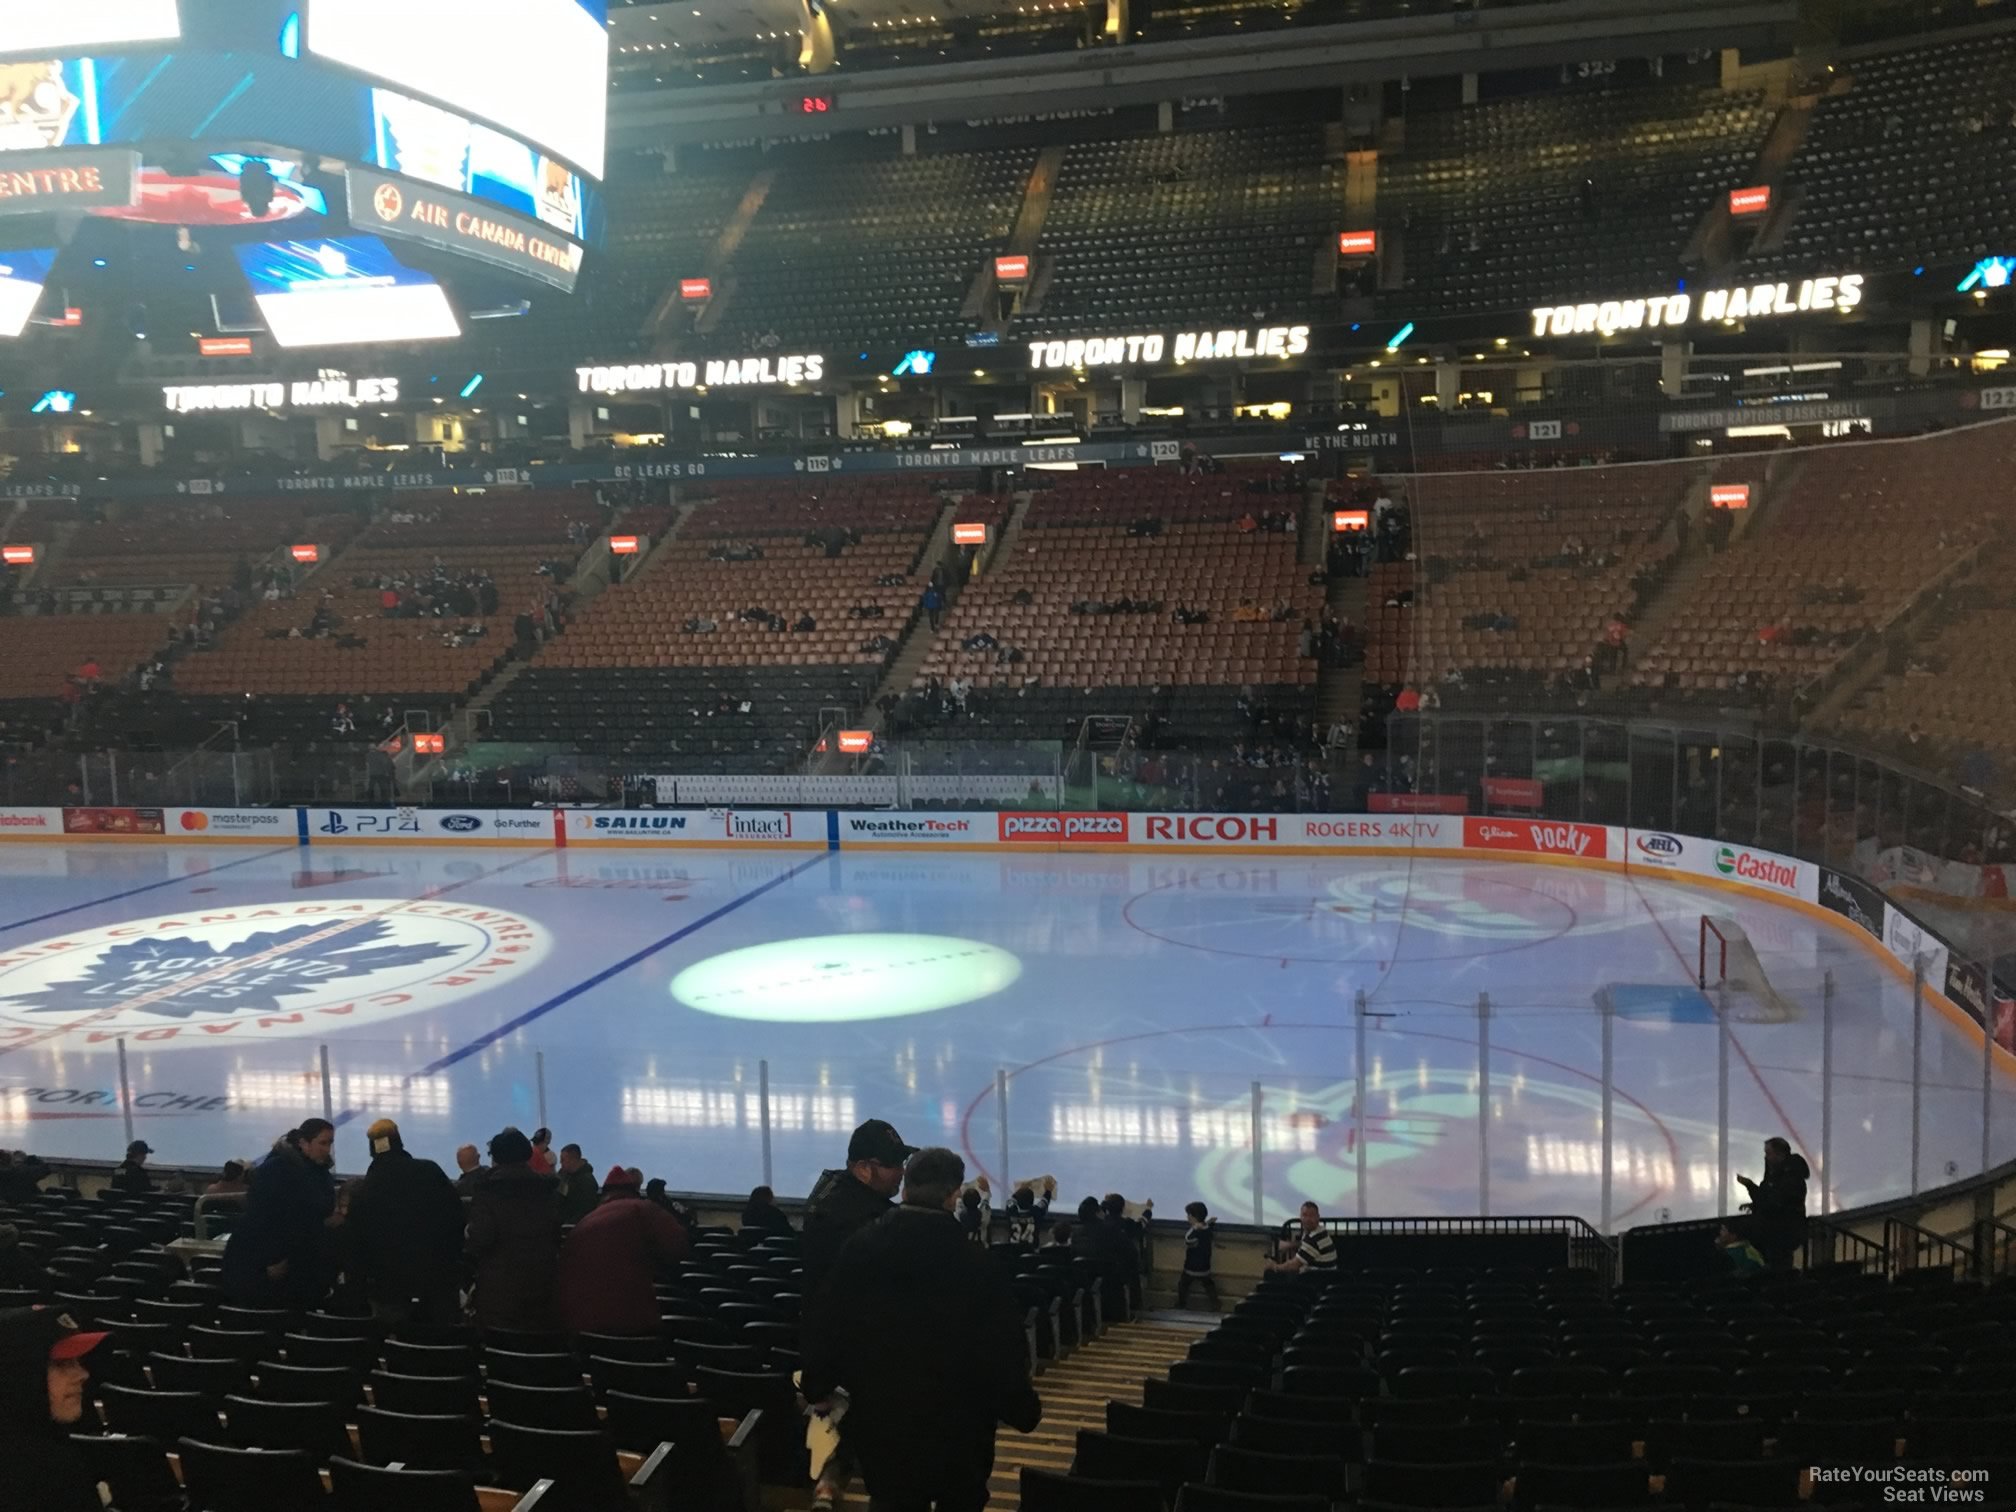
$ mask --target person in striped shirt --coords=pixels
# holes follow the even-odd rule
[[[1334,1273],[1337,1261],[1334,1237],[1324,1225],[1318,1205],[1311,1200],[1301,1205],[1297,1230],[1293,1235],[1295,1246],[1292,1254],[1270,1264],[1266,1269],[1271,1273],[1330,1275]]]

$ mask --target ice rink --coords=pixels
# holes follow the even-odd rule
[[[781,1194],[802,1195],[862,1118],[888,1117],[913,1144],[950,1144],[1000,1183],[1004,1135],[1011,1178],[1054,1172],[1068,1198],[1116,1189],[1174,1216],[1194,1196],[1233,1220],[1254,1215],[1256,1082],[1264,1212],[1272,1220],[1308,1196],[1339,1215],[1566,1214],[1603,1218],[1605,1023],[1610,1031],[1611,1227],[1713,1213],[1719,1205],[1718,1115],[1725,1085],[1732,1173],[1757,1173],[1759,1141],[1783,1132],[1817,1169],[1814,1210],[1902,1193],[1911,1186],[1913,1025],[1910,988],[1865,938],[1786,907],[1652,877],[1536,863],[1390,859],[394,847],[330,842],[308,848],[58,844],[0,846],[0,1145],[114,1160],[124,1147],[118,1045],[125,1038],[134,1127],[165,1164],[218,1165],[324,1108],[323,1051],[342,1171],[364,1167],[363,1125],[396,1116],[411,1146],[448,1164],[455,1144],[544,1120],[597,1165],[637,1164],[681,1190],[744,1192],[770,1170]],[[1984,1065],[1980,1037],[1929,1006],[1922,1020],[1919,1181],[1929,1187],[1981,1168]],[[1739,919],[1792,1015],[1779,1021],[1739,1004],[1726,1030],[1692,986],[1703,912]],[[1992,1071],[1992,1155],[2016,1155],[2016,1088],[2001,1066]]]

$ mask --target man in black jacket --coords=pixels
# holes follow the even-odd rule
[[[902,1182],[904,1165],[915,1152],[886,1121],[869,1119],[852,1132],[845,1168],[823,1171],[808,1200],[801,1244],[805,1301],[801,1321],[807,1364],[800,1385],[806,1401],[822,1408],[845,1381],[812,1366],[814,1358],[830,1362],[839,1357],[830,1340],[846,1322],[853,1302],[833,1296],[832,1275],[845,1245],[852,1236],[889,1213]],[[813,1512],[833,1508],[852,1475],[854,1459],[850,1443],[844,1439],[816,1478]]]
[[[1748,1236],[1773,1268],[1789,1268],[1806,1238],[1806,1200],[1810,1169],[1805,1159],[1793,1152],[1787,1139],[1773,1136],[1763,1143],[1765,1174],[1760,1182],[1741,1175],[1738,1180],[1750,1194],[1751,1225]]]
[[[858,1455],[876,1512],[978,1512],[987,1502],[997,1423],[1031,1432],[1041,1420],[1042,1405],[1029,1380],[1019,1311],[1005,1274],[965,1238],[953,1211],[964,1183],[964,1161],[949,1149],[927,1149],[908,1162],[901,1205],[847,1242],[831,1277],[832,1292],[845,1306],[821,1346],[832,1358],[807,1359],[808,1371],[846,1381],[852,1400],[843,1431]]]
[[[459,1290],[464,1234],[463,1205],[454,1185],[435,1162],[415,1158],[406,1149],[395,1121],[380,1118],[367,1131],[372,1163],[350,1206],[347,1222],[352,1254],[376,1318],[395,1325],[409,1321],[450,1326],[460,1322]]]

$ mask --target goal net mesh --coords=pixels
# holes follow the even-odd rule
[[[1774,1023],[1794,1021],[1801,1015],[1797,1003],[1774,988],[1751,941],[1741,925],[1731,918],[1704,915],[1701,921],[1700,987],[1712,996],[1724,993],[1732,1020],[1745,1023]]]

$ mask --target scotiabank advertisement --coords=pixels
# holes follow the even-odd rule
[[[63,832],[63,810],[52,807],[0,807],[0,840],[44,840],[60,838]]]

